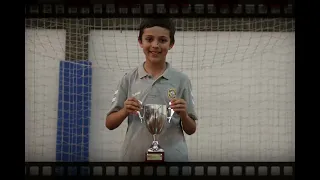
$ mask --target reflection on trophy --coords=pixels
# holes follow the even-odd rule
[[[146,161],[149,162],[163,162],[164,160],[164,151],[159,144],[157,137],[162,131],[167,120],[170,124],[170,121],[174,113],[174,112],[170,107],[166,105],[156,104],[148,104],[146,105],[142,105],[142,114],[139,110],[138,113],[139,117],[142,123],[145,123],[146,126],[149,131],[153,136],[153,141],[150,147],[147,151],[146,156]]]

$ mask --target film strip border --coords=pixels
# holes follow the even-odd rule
[[[25,18],[32,18],[72,17],[81,18],[94,17],[98,18],[105,17],[111,18],[132,17],[142,17],[155,16],[159,17],[163,16],[178,17],[186,17],[213,18],[217,17],[221,18],[244,17],[259,17],[264,18],[275,17],[290,18],[294,17],[294,5],[293,0],[215,0],[180,1],[172,0],[170,1],[166,0],[158,1],[160,0],[149,1],[152,3],[143,3],[139,1],[123,2],[123,0],[107,3],[83,3],[80,0],[75,3],[41,3],[41,2],[25,4]]]
[[[281,178],[294,178],[295,174],[295,163],[293,162],[238,162],[197,162],[175,163],[137,163],[93,162],[87,163],[73,162],[58,162],[54,163],[36,162],[25,162],[25,175],[29,177],[44,176],[199,176],[197,177],[206,176],[230,176],[237,177],[242,176],[260,178],[270,177]]]

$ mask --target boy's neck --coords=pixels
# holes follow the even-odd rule
[[[145,69],[147,73],[153,76],[153,78],[157,78],[161,75],[163,74],[163,73],[166,69],[166,62],[154,63],[148,62],[150,61],[145,61],[144,65],[144,69]]]

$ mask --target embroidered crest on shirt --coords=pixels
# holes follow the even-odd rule
[[[140,91],[132,94],[133,97],[138,97],[136,96],[140,95],[141,92]]]
[[[191,99],[193,104],[195,104],[194,97],[192,91],[190,92],[191,96]]]
[[[113,104],[117,99],[117,95],[119,91],[118,88],[114,93],[113,96],[111,104]],[[126,73],[123,75],[125,76],[128,74]],[[118,87],[119,89],[120,84],[119,83]]]
[[[172,88],[171,87],[168,91],[168,95],[167,93],[169,99],[173,99],[176,98],[176,89]]]
[[[118,94],[118,90],[117,89],[114,93],[112,100],[112,102],[113,104],[116,100],[116,95]]]

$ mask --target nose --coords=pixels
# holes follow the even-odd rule
[[[156,39],[155,41],[153,41],[151,45],[152,45],[153,48],[155,48],[159,47],[159,43]]]

